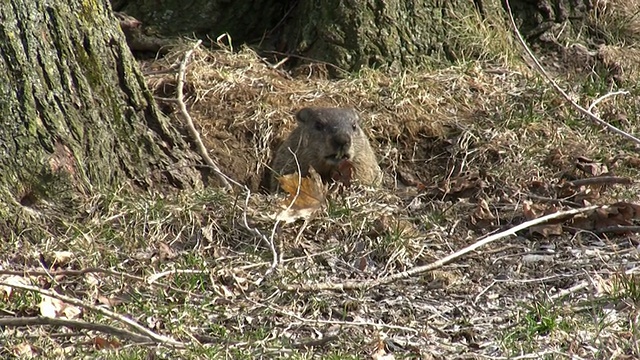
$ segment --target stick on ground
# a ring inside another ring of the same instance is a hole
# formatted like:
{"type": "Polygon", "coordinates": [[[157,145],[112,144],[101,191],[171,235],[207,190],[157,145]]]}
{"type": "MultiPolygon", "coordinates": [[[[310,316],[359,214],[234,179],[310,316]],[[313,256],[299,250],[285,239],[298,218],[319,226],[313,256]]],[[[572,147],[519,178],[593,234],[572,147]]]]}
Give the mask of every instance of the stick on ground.
{"type": "Polygon", "coordinates": [[[539,218],[528,221],[504,231],[490,236],[480,240],[473,244],[432,263],[378,279],[367,281],[349,281],[341,283],[322,283],[298,285],[288,285],[283,287],[284,290],[291,291],[307,291],[336,290],[340,291],[347,290],[363,290],[375,287],[411,277],[415,275],[434,270],[460,257],[492,242],[515,234],[519,231],[526,229],[535,225],[541,224],[553,219],[572,216],[597,209],[603,207],[599,205],[592,206],[553,213],[539,218]]]}

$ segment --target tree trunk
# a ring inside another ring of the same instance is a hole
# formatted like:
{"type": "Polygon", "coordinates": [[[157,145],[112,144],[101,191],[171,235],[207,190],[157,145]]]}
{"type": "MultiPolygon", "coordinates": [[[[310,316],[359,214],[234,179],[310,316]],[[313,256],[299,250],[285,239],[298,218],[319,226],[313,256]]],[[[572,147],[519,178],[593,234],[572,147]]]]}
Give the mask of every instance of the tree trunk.
{"type": "Polygon", "coordinates": [[[0,221],[12,217],[23,207],[38,209],[38,205],[73,206],[69,199],[90,195],[95,190],[126,184],[129,180],[142,189],[162,182],[178,188],[195,186],[199,181],[199,174],[191,167],[197,159],[175,129],[160,114],[128,47],[107,2],[89,2],[78,0],[6,0],[0,6],[1,25],[0,30],[0,85],[0,221]]]}
{"type": "MultiPolygon", "coordinates": [[[[264,1],[215,1],[195,0],[186,10],[183,3],[166,1],[160,9],[155,0],[113,0],[115,9],[136,17],[144,23],[159,28],[164,35],[193,34],[214,39],[227,32],[235,42],[252,42],[264,50],[271,50],[291,56],[292,63],[314,60],[328,63],[347,71],[357,70],[363,66],[390,66],[398,68],[411,67],[429,62],[446,62],[457,60],[458,54],[469,54],[469,50],[460,48],[477,45],[458,41],[459,35],[455,28],[460,21],[472,17],[481,21],[475,1],[463,0],[444,1],[440,0],[415,1],[411,0],[363,0],[359,1],[333,0],[322,1],[304,0],[284,2],[264,1]]],[[[491,0],[492,6],[500,7],[499,0],[491,0]]]]}
{"type": "Polygon", "coordinates": [[[455,60],[454,56],[456,52],[454,39],[455,35],[447,25],[462,17],[475,15],[474,3],[467,0],[442,1],[438,0],[417,1],[403,0],[379,1],[375,0],[361,1],[328,0],[320,6],[315,0],[301,0],[293,15],[294,20],[287,29],[286,42],[293,52],[304,56],[333,64],[342,69],[352,71],[364,66],[389,66],[396,68],[412,67],[436,60],[455,60]]]}
{"type": "Polygon", "coordinates": [[[565,37],[574,39],[583,32],[584,25],[584,21],[587,17],[589,11],[593,9],[593,5],[591,0],[538,0],[534,1],[526,0],[510,0],[510,5],[515,16],[518,20],[519,24],[519,29],[528,40],[537,40],[541,35],[545,33],[556,25],[563,24],[563,29],[565,37]]]}
{"type": "Polygon", "coordinates": [[[295,1],[251,0],[234,1],[224,0],[193,0],[188,2],[172,0],[163,1],[162,6],[158,6],[158,0],[112,0],[114,10],[123,12],[138,19],[144,24],[154,27],[156,31],[166,36],[179,35],[191,36],[194,34],[204,40],[209,39],[215,39],[222,34],[229,33],[233,40],[240,43],[259,43],[269,35],[283,18],[288,10],[295,1]]]}
{"type": "MultiPolygon", "coordinates": [[[[446,65],[459,60],[487,58],[487,43],[494,34],[483,32],[483,28],[495,26],[509,32],[504,9],[505,0],[384,0],[342,0],[254,1],[193,0],[186,9],[183,2],[165,1],[160,8],[155,0],[113,0],[114,7],[140,19],[144,23],[158,29],[164,35],[195,34],[203,38],[214,39],[227,32],[236,43],[252,43],[267,51],[275,50],[277,56],[289,56],[289,66],[311,61],[318,61],[330,64],[329,70],[336,74],[338,69],[353,71],[365,66],[386,67],[401,69],[432,64],[446,65]]],[[[534,41],[550,30],[553,35],[560,35],[572,41],[584,36],[584,21],[594,2],[590,0],[509,0],[521,31],[529,40],[534,41]]]]}

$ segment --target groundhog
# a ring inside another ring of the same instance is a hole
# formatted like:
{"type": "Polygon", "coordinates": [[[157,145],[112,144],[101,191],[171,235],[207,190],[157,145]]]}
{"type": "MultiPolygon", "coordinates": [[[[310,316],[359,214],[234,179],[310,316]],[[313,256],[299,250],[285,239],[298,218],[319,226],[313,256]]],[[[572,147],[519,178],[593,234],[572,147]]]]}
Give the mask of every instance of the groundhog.
{"type": "Polygon", "coordinates": [[[353,165],[352,179],[359,183],[369,185],[378,185],[382,178],[382,172],[377,162],[376,157],[365,134],[359,125],[359,116],[353,108],[302,108],[296,115],[298,126],[278,149],[272,162],[269,190],[274,191],[280,187],[276,176],[294,173],[298,171],[295,159],[289,149],[296,154],[302,176],[308,176],[310,165],[322,178],[323,182],[330,182],[338,167],[341,162],[347,160],[353,165]]]}

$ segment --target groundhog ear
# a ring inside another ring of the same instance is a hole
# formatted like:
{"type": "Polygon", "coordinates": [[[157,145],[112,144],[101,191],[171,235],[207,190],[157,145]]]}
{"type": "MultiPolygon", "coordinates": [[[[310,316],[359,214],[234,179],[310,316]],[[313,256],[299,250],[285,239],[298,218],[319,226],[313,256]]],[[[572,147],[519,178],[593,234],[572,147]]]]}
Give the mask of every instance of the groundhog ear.
{"type": "Polygon", "coordinates": [[[300,110],[299,110],[296,115],[297,121],[298,121],[302,123],[308,123],[312,121],[313,121],[313,110],[310,108],[304,108],[300,110]]]}

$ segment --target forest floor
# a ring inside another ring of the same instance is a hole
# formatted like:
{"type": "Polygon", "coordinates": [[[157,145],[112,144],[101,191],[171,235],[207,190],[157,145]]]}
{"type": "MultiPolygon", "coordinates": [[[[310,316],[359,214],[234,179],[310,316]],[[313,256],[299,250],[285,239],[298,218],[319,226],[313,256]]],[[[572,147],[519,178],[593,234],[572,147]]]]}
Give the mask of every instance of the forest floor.
{"type": "MultiPolygon", "coordinates": [[[[86,356],[110,359],[282,358],[371,359],[640,359],[640,279],[638,275],[640,208],[640,144],[600,127],[584,116],[523,60],[466,62],[449,68],[395,73],[366,69],[340,80],[327,79],[322,65],[299,67],[294,74],[268,64],[249,49],[208,51],[198,47],[189,60],[185,90],[187,107],[211,155],[225,175],[242,184],[233,194],[221,191],[213,175],[206,189],[169,194],[110,193],[87,200],[75,219],[60,221],[66,229],[37,244],[14,239],[1,245],[6,261],[0,264],[0,282],[47,283],[55,277],[55,289],[86,304],[68,304],[29,292],[7,292],[3,312],[26,316],[46,314],[114,326],[141,332],[99,309],[108,308],[167,338],[155,339],[164,345],[142,345],[114,331],[75,325],[5,329],[2,354],[53,358],[86,356]],[[275,222],[286,195],[262,193],[260,187],[275,149],[295,125],[294,112],[305,106],[356,107],[386,177],[379,189],[359,186],[333,188],[321,197],[311,216],[292,222],[275,222]],[[435,262],[488,238],[543,215],[594,205],[602,206],[504,235],[440,264],[435,262]]],[[[639,134],[640,86],[637,50],[604,46],[596,53],[583,52],[579,46],[535,52],[549,73],[577,104],[589,109],[607,122],[628,133],[639,134]],[[603,96],[623,89],[626,93],[603,96]]],[[[157,61],[140,63],[157,98],[175,98],[175,74],[159,73],[184,57],[184,51],[176,51],[157,61]]],[[[176,122],[185,124],[174,103],[160,100],[161,108],[176,122]]]]}

